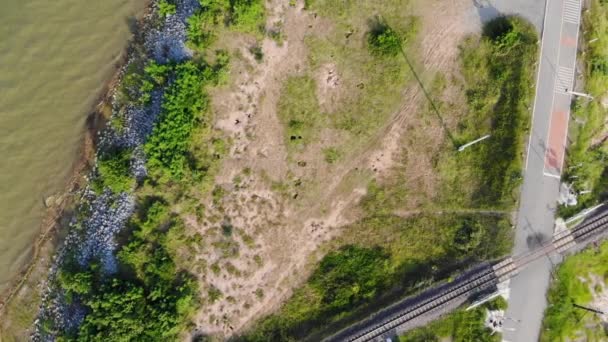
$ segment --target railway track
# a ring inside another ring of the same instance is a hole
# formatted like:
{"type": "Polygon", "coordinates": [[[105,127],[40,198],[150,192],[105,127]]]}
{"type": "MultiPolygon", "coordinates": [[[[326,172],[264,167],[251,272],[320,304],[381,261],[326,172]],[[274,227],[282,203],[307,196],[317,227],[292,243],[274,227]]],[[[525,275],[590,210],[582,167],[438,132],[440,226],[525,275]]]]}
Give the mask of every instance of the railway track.
{"type": "Polygon", "coordinates": [[[395,328],[440,308],[459,298],[468,298],[475,294],[488,289],[509,278],[528,265],[538,259],[556,253],[563,253],[580,243],[589,243],[608,226],[608,209],[588,218],[572,230],[564,230],[555,234],[551,240],[543,243],[532,251],[513,257],[509,257],[490,267],[483,268],[477,272],[460,278],[439,288],[433,288],[413,297],[401,301],[385,310],[379,312],[371,318],[356,325],[343,330],[325,340],[328,341],[341,341],[356,342],[371,341],[385,334],[395,328]],[[383,313],[395,310],[401,303],[404,307],[395,312],[383,313]]]}

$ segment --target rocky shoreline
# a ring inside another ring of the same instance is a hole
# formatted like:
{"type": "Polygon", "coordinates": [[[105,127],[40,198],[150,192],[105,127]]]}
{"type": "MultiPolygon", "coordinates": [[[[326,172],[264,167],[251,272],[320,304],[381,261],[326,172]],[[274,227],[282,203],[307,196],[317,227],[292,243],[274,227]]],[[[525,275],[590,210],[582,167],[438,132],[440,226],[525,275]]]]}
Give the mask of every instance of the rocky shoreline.
{"type": "Polygon", "coordinates": [[[98,152],[115,147],[133,148],[135,152],[131,161],[131,172],[136,179],[142,179],[146,174],[143,146],[147,136],[151,133],[156,118],[160,112],[163,89],[154,91],[148,105],[119,106],[117,96],[118,90],[129,66],[143,50],[145,57],[159,64],[182,61],[190,58],[193,54],[186,46],[186,20],[201,6],[197,0],[177,0],[175,14],[161,16],[158,10],[158,1],[152,0],[148,5],[143,17],[138,23],[138,31],[129,45],[125,59],[110,82],[95,112],[87,120],[87,132],[80,157],[74,168],[74,175],[68,185],[70,196],[61,196],[62,200],[54,208],[49,208],[42,232],[36,243],[33,259],[22,274],[21,279],[9,291],[4,304],[0,302],[0,311],[20,289],[37,263],[44,263],[50,255],[41,255],[42,246],[51,243],[61,229],[61,221],[68,217],[70,221],[66,236],[55,251],[43,285],[29,290],[42,291],[42,303],[30,338],[35,341],[53,341],[57,331],[77,328],[85,316],[84,308],[77,303],[67,303],[57,278],[59,269],[68,255],[75,257],[81,265],[85,265],[92,259],[100,260],[103,271],[109,275],[117,271],[115,235],[122,229],[136,207],[134,197],[128,193],[114,194],[107,190],[100,194],[93,191],[87,182],[94,177],[98,152]],[[120,114],[124,119],[124,128],[119,131],[106,124],[107,119],[101,112],[104,107],[111,107],[113,117],[120,114]],[[50,320],[54,327],[50,332],[46,326],[50,320]],[[74,213],[68,212],[68,207],[73,207],[74,213]]]}

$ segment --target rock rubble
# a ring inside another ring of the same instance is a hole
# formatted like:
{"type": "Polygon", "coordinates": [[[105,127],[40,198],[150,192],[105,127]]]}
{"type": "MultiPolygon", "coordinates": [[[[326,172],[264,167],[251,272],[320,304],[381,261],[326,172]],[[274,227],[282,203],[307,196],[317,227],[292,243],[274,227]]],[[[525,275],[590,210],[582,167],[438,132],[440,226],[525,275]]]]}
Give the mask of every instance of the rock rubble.
{"type": "MultiPolygon", "coordinates": [[[[72,260],[82,266],[94,260],[98,261],[104,274],[116,273],[118,264],[116,254],[117,244],[114,238],[134,212],[135,204],[133,196],[127,193],[115,194],[108,190],[99,195],[87,187],[82,191],[77,213],[70,224],[68,235],[56,253],[45,284],[42,291],[42,302],[31,336],[31,341],[54,341],[58,333],[64,331],[76,331],[86,316],[86,309],[76,298],[68,302],[63,291],[58,283],[58,271],[65,262],[72,260]]],[[[133,148],[133,157],[131,163],[131,171],[139,181],[147,175],[143,145],[153,129],[154,123],[160,112],[164,89],[152,91],[150,103],[144,106],[131,104],[123,108],[120,114],[115,88],[112,98],[113,116],[120,115],[124,120],[124,127],[119,131],[109,128],[100,134],[99,151],[113,147],[122,147],[133,148]]],[[[197,0],[176,0],[176,13],[160,19],[158,15],[156,0],[151,5],[151,10],[143,20],[144,30],[144,48],[149,58],[161,64],[169,62],[179,62],[192,57],[192,52],[186,45],[187,20],[201,6],[197,0]],[[162,25],[156,25],[159,19],[163,21],[162,25]]],[[[129,62],[119,72],[120,79],[124,75],[129,62]]]]}

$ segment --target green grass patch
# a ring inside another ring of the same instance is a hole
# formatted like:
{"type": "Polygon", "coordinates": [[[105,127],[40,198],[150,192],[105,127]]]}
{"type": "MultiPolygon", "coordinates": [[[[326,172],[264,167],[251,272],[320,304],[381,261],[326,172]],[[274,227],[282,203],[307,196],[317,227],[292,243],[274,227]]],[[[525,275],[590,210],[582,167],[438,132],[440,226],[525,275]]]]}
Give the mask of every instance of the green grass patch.
{"type": "Polygon", "coordinates": [[[501,218],[459,215],[420,216],[407,219],[391,216],[380,216],[370,217],[346,228],[349,233],[334,244],[337,248],[327,254],[304,286],[298,289],[279,311],[261,321],[250,334],[241,338],[246,341],[318,340],[322,335],[333,332],[348,322],[366,312],[374,302],[385,300],[388,293],[398,297],[410,294],[435,281],[446,278],[453,272],[482,259],[491,259],[508,252],[510,246],[496,241],[509,241],[509,224],[501,218]],[[488,227],[483,231],[474,227],[488,227]]]}
{"type": "Polygon", "coordinates": [[[460,121],[456,130],[452,134],[458,146],[487,134],[491,134],[490,138],[468,148],[462,152],[451,151],[440,158],[437,164],[445,186],[444,201],[477,207],[512,208],[517,200],[516,190],[521,181],[522,157],[524,149],[524,136],[529,127],[530,109],[532,100],[535,64],[537,56],[537,36],[532,25],[517,17],[500,17],[486,24],[481,37],[470,37],[461,44],[460,51],[461,68],[465,83],[465,94],[468,113],[460,121]],[[475,189],[466,196],[459,189],[475,189]]]}
{"type": "Polygon", "coordinates": [[[492,330],[484,326],[487,310],[506,309],[506,301],[501,297],[497,298],[474,309],[467,311],[461,309],[446,316],[423,327],[417,328],[398,337],[398,342],[436,342],[448,340],[454,342],[467,342],[471,341],[480,342],[497,342],[502,340],[500,334],[492,334],[492,330]]]}
{"type": "Polygon", "coordinates": [[[608,156],[608,148],[606,142],[600,138],[608,133],[605,128],[606,115],[608,112],[599,101],[606,100],[606,91],[608,87],[608,43],[606,39],[608,35],[608,4],[604,1],[592,0],[590,9],[583,12],[583,32],[586,43],[584,54],[579,55],[579,60],[584,60],[585,92],[592,94],[597,99],[591,100],[584,98],[576,99],[572,113],[573,121],[570,125],[569,137],[571,141],[566,158],[567,167],[565,171],[564,179],[571,184],[576,192],[587,191],[591,192],[579,195],[577,205],[569,207],[560,206],[558,212],[561,217],[569,217],[608,198],[608,167],[605,161],[608,156]]]}
{"type": "Polygon", "coordinates": [[[541,334],[541,341],[565,341],[577,339],[581,340],[594,341],[606,340],[608,335],[598,318],[594,314],[575,307],[574,304],[589,306],[592,299],[590,288],[591,275],[594,275],[605,284],[608,279],[608,243],[604,243],[597,249],[591,248],[569,257],[559,266],[555,274],[555,278],[547,295],[549,304],[545,312],[541,334]],[[585,282],[580,280],[585,278],[585,282]]]}
{"type": "Polygon", "coordinates": [[[397,44],[414,57],[414,53],[408,49],[415,44],[415,38],[419,26],[418,19],[410,14],[409,1],[390,1],[386,2],[352,1],[341,2],[320,0],[306,2],[306,8],[332,20],[336,26],[323,37],[311,36],[305,38],[310,51],[309,63],[313,71],[318,71],[326,65],[335,65],[336,71],[340,78],[340,95],[336,102],[332,104],[331,127],[349,134],[350,138],[343,142],[343,146],[355,147],[364,145],[368,139],[362,139],[376,133],[396,110],[401,102],[401,93],[411,77],[406,63],[398,51],[397,44]],[[370,13],[377,13],[379,17],[371,17],[370,13]],[[379,20],[381,16],[386,22],[379,20]]]}
{"type": "Polygon", "coordinates": [[[287,79],[283,87],[278,105],[278,114],[281,121],[285,127],[285,138],[286,144],[290,149],[295,150],[300,149],[313,141],[315,134],[323,125],[327,118],[326,114],[321,113],[319,107],[316,95],[316,85],[314,80],[309,77],[303,76],[295,76],[287,79]]]}
{"type": "Polygon", "coordinates": [[[311,51],[310,62],[313,69],[317,69],[326,64],[335,64],[341,77],[341,86],[344,95],[335,106],[335,112],[331,113],[332,127],[350,133],[353,139],[349,141],[356,143],[355,138],[370,136],[380,128],[397,108],[401,100],[399,95],[411,77],[408,73],[407,67],[401,55],[372,55],[365,46],[352,43],[337,42],[332,40],[323,40],[308,36],[307,43],[311,51]]]}

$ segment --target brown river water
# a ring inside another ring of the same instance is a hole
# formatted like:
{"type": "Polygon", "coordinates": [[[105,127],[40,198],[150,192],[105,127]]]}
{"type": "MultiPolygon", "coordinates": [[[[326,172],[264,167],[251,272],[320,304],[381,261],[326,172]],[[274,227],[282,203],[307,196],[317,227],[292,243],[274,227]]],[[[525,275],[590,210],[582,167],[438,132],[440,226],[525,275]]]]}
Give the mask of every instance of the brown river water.
{"type": "Polygon", "coordinates": [[[62,191],[70,175],[84,131],[85,120],[120,60],[130,36],[128,20],[143,10],[146,0],[2,0],[0,14],[0,293],[6,289],[10,281],[30,258],[34,241],[41,229],[41,222],[45,212],[44,198],[62,191]]]}

